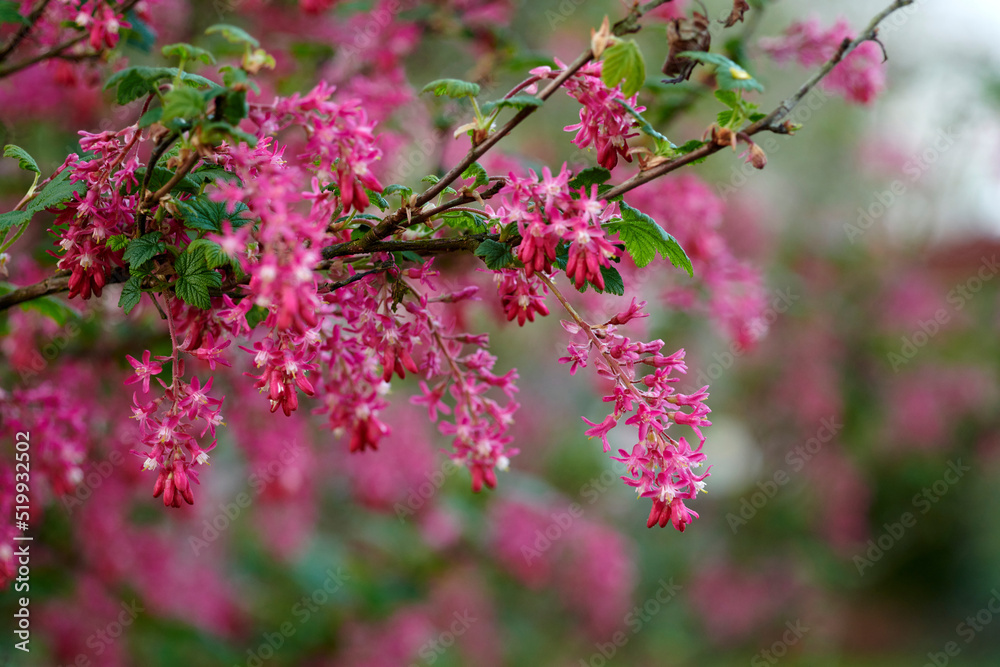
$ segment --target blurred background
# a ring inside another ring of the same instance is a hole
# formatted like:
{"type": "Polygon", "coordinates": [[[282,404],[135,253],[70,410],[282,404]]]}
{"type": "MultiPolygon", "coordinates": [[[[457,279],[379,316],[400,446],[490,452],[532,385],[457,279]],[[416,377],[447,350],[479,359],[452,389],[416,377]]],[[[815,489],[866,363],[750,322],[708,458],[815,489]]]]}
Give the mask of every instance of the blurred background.
{"type": "MultiPolygon", "coordinates": [[[[1000,11],[994,3],[923,1],[898,14],[883,30],[886,88],[866,104],[852,104],[832,92],[811,97],[791,118],[804,126],[794,137],[760,137],[769,165],[760,173],[727,151],[626,197],[680,239],[697,267],[692,281],[673,270],[623,271],[628,289],[648,300],[651,314],[635,335],[687,350],[689,370],[682,391],[710,384],[713,426],[706,430],[710,491],[691,505],[701,516],[684,532],[644,528],[648,507],[617,479],[623,471],[584,436],[581,416],[601,420],[600,383],[587,371],[569,377],[559,312],[519,329],[503,322],[490,278],[482,275],[482,301],[462,313],[470,331],[490,331],[498,371],[519,370],[518,455],[493,492],[472,495],[467,477],[440,452],[447,444],[420,407],[407,405],[416,383],[394,383],[393,435],[379,451],[349,457],[346,444],[302,411],[290,419],[273,415],[235,368],[226,389],[228,411],[241,413],[222,437],[195,507],[169,513],[147,499],[151,482],[133,458],[124,355],[148,348],[163,355],[170,347],[154,311],[122,320],[114,290],[79,320],[80,329],[41,371],[80,391],[107,391],[106,410],[82,416],[93,437],[83,490],[40,511],[32,582],[33,650],[24,665],[591,665],[996,665],[1000,656],[1000,422],[998,416],[1000,229],[1000,11]]],[[[280,57],[262,100],[328,80],[363,100],[386,134],[385,151],[414,167],[389,169],[383,181],[409,184],[454,162],[467,145],[449,137],[471,112],[416,95],[426,81],[445,76],[477,80],[497,98],[553,54],[568,63],[588,44],[589,28],[625,12],[620,2],[572,1],[337,4],[313,15],[291,2],[150,3],[157,45],[190,38],[218,20],[244,25],[280,57]]],[[[30,148],[52,170],[74,146],[76,130],[117,129],[134,121],[135,110],[110,110],[96,67],[73,76],[38,68],[0,82],[4,140],[30,148]]],[[[757,1],[744,24],[715,34],[714,47],[740,57],[767,88],[757,101],[767,111],[795,90],[812,70],[770,62],[760,43],[813,16],[825,28],[842,18],[857,32],[888,2],[757,1]]],[[[720,109],[701,70],[687,83],[665,87],[656,76],[665,53],[664,18],[698,7],[675,0],[636,37],[646,54],[649,83],[639,96],[651,123],[678,144],[701,137],[720,109]]],[[[505,152],[484,161],[491,174],[566,162],[575,170],[595,163],[569,141],[579,105],[561,93],[513,134],[505,152]]],[[[58,340],[60,326],[19,310],[4,319],[1,345],[12,383],[29,383],[16,356],[58,340]]],[[[592,321],[622,309],[628,301],[590,294],[577,297],[592,321]]],[[[2,164],[7,211],[24,191],[13,164],[2,164]]],[[[156,60],[137,29],[124,52],[132,63],[156,60]]],[[[51,243],[38,225],[35,258],[45,267],[51,243]]],[[[729,14],[725,0],[704,0],[712,18],[729,14]]],[[[477,264],[462,258],[443,261],[444,269],[471,270],[477,264]]]]}

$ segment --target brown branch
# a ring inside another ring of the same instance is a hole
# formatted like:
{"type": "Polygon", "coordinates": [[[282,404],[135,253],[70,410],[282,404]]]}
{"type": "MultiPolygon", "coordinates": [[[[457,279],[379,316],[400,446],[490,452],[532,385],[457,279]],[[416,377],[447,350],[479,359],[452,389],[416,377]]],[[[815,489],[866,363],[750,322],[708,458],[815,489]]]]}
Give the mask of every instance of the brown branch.
{"type": "Polygon", "coordinates": [[[35,26],[51,0],[41,0],[26,18],[26,22],[0,51],[0,62],[6,59],[27,36],[35,26]]]}
{"type": "MultiPolygon", "coordinates": [[[[787,135],[787,130],[781,123],[788,115],[809,93],[826,76],[845,58],[862,43],[876,39],[878,25],[891,14],[903,7],[913,4],[914,0],[896,0],[891,5],[877,15],[860,35],[853,40],[845,40],[835,54],[791,96],[765,117],[740,132],[750,136],[766,131],[787,135]]],[[[639,173],[616,186],[602,195],[606,199],[613,198],[693,162],[709,156],[721,150],[727,146],[710,143],[681,157],[639,173]]]]}

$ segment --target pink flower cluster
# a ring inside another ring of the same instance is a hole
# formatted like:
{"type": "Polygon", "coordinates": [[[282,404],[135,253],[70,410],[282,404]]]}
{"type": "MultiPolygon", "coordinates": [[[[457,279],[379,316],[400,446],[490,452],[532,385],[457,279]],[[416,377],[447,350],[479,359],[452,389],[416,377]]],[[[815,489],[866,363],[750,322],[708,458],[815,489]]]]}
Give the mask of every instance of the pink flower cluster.
{"type": "Polygon", "coordinates": [[[630,307],[600,326],[564,321],[562,326],[572,335],[583,334],[584,339],[568,344],[569,356],[561,358],[559,362],[571,364],[571,374],[593,359],[599,376],[613,383],[613,389],[602,399],[614,406],[612,411],[600,424],[584,419],[591,427],[585,435],[601,438],[605,453],[610,450],[608,434],[626,416],[625,423],[638,429],[638,441],[629,452],[619,448],[620,456],[611,458],[626,465],[629,475],[622,478],[639,496],[653,499],[647,525],[664,527],[669,521],[681,532],[698,514],[685,506],[684,501],[694,499],[704,488],[709,472],[697,473],[706,457],[701,451],[705,439],[700,428],[711,424],[705,416],[711,411],[704,402],[708,396],[707,385],[691,394],[680,394],[672,386],[680,380],[673,373],[686,373],[685,352],[680,350],[668,356],[662,355],[663,341],[635,342],[617,332],[618,327],[634,319],[649,316],[641,311],[646,302],[637,303],[633,298],[630,307]],[[672,424],[689,426],[698,440],[698,447],[692,448],[685,438],[674,439],[666,432],[672,424]]]}
{"type": "Polygon", "coordinates": [[[58,263],[59,269],[72,271],[69,283],[69,298],[79,296],[83,299],[101,295],[109,273],[115,265],[122,265],[121,252],[114,252],[105,245],[108,238],[130,229],[134,221],[133,212],[137,204],[134,190],[139,183],[135,172],[139,165],[136,155],[129,156],[139,139],[140,134],[137,127],[131,126],[117,132],[108,131],[97,134],[80,132],[82,150],[93,153],[92,159],[81,159],[75,153],[68,156],[62,168],[71,170],[70,181],[82,184],[77,194],[55,220],[54,229],[66,224],[65,229],[53,231],[61,238],[59,245],[63,253],[58,263]]]}
{"type": "Polygon", "coordinates": [[[176,357],[156,357],[154,361],[147,349],[140,360],[127,356],[129,363],[133,366],[134,374],[125,384],[142,383],[142,399],[137,392],[133,394],[133,417],[138,421],[140,442],[151,449],[147,452],[131,451],[144,459],[143,470],[160,470],[154,486],[154,499],[162,494],[165,507],[180,507],[181,498],[189,504],[195,503],[189,481],[199,482],[194,466],[208,464],[208,451],[215,447],[215,441],[203,450],[197,441],[209,432],[214,439],[216,426],[222,423],[221,409],[222,399],[210,398],[213,377],[203,387],[196,376],[189,382],[183,381],[183,362],[176,357]],[[173,380],[169,386],[156,377],[164,392],[161,396],[151,396],[150,379],[162,373],[162,361],[173,361],[173,380]],[[192,432],[197,426],[194,422],[200,419],[205,424],[197,438],[192,432]]]}
{"type": "MultiPolygon", "coordinates": [[[[569,186],[570,177],[565,164],[556,176],[546,167],[540,180],[532,169],[522,178],[511,173],[502,192],[503,202],[499,209],[486,208],[487,213],[504,225],[515,223],[522,239],[517,251],[526,276],[530,279],[535,272],[550,273],[561,243],[568,244],[567,275],[579,290],[589,281],[602,290],[605,286],[601,268],[607,268],[622,255],[622,250],[611,242],[601,225],[615,216],[617,206],[597,197],[595,185],[589,193],[582,187],[575,194],[569,186]]],[[[538,299],[531,299],[533,290],[530,286],[525,294],[528,298],[523,308],[541,312],[538,299]]]]}
{"type": "MultiPolygon", "coordinates": [[[[625,102],[640,113],[646,108],[638,105],[638,94],[626,99],[619,86],[610,89],[601,79],[602,62],[591,62],[583,67],[567,80],[564,86],[568,94],[575,98],[583,107],[579,113],[581,122],[564,127],[564,131],[577,131],[572,143],[583,149],[593,145],[597,153],[598,164],[610,170],[618,164],[619,156],[627,162],[631,162],[630,148],[626,140],[639,134],[631,131],[636,124],[636,120],[620,102],[625,102]]],[[[544,66],[531,70],[532,75],[543,79],[556,77],[567,67],[556,58],[557,70],[544,66]]]]}
{"type": "Polygon", "coordinates": [[[526,276],[523,271],[515,269],[504,269],[494,273],[498,293],[501,299],[501,305],[508,321],[517,320],[519,326],[523,326],[526,321],[533,322],[536,314],[545,317],[550,312],[545,302],[546,289],[536,276],[526,276]]]}
{"type": "MultiPolygon", "coordinates": [[[[813,67],[830,60],[845,41],[856,37],[846,20],[842,19],[828,29],[823,29],[818,19],[807,21],[794,23],[790,26],[783,37],[761,39],[760,47],[778,62],[783,63],[794,60],[804,67],[813,67]]],[[[878,44],[869,41],[861,44],[829,73],[821,83],[822,88],[841,95],[849,101],[865,105],[870,104],[886,87],[886,78],[882,50],[878,44]]]]}

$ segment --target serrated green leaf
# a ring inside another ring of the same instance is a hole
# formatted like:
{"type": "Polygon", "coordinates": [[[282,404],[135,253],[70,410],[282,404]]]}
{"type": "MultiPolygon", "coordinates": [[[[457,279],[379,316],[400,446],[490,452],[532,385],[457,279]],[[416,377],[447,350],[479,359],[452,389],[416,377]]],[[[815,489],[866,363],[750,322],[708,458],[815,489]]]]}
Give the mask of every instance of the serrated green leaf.
{"type": "Polygon", "coordinates": [[[64,326],[69,320],[79,317],[79,313],[71,308],[59,298],[47,295],[22,303],[21,308],[26,311],[35,311],[42,315],[51,319],[60,326],[64,326]]]}
{"type": "Polygon", "coordinates": [[[642,87],[646,77],[644,60],[641,51],[634,40],[630,39],[626,41],[620,41],[607,48],[602,55],[602,80],[608,87],[613,88],[621,82],[622,93],[625,98],[633,97],[642,87]]]}
{"type": "Polygon", "coordinates": [[[27,211],[13,211],[0,214],[0,231],[3,231],[15,226],[19,226],[30,221],[32,217],[32,213],[27,211]]]}
{"type": "Polygon", "coordinates": [[[604,229],[610,233],[617,233],[638,267],[644,267],[654,260],[657,253],[677,267],[685,270],[693,277],[693,268],[688,257],[677,241],[649,216],[623,202],[620,205],[623,218],[604,224],[604,229]]]}
{"type": "Polygon", "coordinates": [[[203,254],[186,252],[177,257],[175,267],[178,277],[174,284],[175,292],[177,296],[190,305],[203,309],[210,309],[211,303],[210,288],[221,288],[221,275],[209,267],[203,254]]]}
{"type": "Polygon", "coordinates": [[[719,127],[727,127],[733,121],[736,116],[736,112],[732,110],[727,109],[718,113],[716,122],[719,127]]]}
{"type": "Polygon", "coordinates": [[[234,259],[224,252],[219,244],[213,241],[206,239],[195,239],[188,247],[186,252],[194,254],[200,254],[203,258],[208,268],[213,269],[226,265],[234,265],[234,259]]]}
{"type": "Polygon", "coordinates": [[[220,34],[223,38],[232,43],[238,44],[245,43],[257,48],[260,45],[259,41],[244,30],[236,26],[228,24],[215,24],[206,29],[205,34],[220,34]]]}
{"type": "Polygon", "coordinates": [[[130,241],[129,237],[123,234],[120,234],[109,237],[106,242],[106,246],[111,250],[116,252],[125,249],[128,245],[130,241]]]}
{"type": "Polygon", "coordinates": [[[5,0],[0,3],[0,23],[20,23],[26,25],[30,25],[30,20],[19,13],[21,3],[9,0],[5,0]]]}
{"type": "Polygon", "coordinates": [[[199,60],[207,64],[212,64],[216,63],[214,55],[211,52],[187,43],[174,43],[162,47],[161,52],[164,57],[177,57],[186,60],[199,60]]]}
{"type": "Polygon", "coordinates": [[[474,178],[476,182],[470,187],[477,188],[488,183],[489,178],[486,170],[477,162],[473,162],[461,175],[462,179],[474,178]]]}
{"type": "Polygon", "coordinates": [[[166,251],[166,245],[160,239],[163,235],[159,232],[150,232],[130,242],[123,255],[123,260],[131,266],[137,267],[141,266],[154,257],[166,251]]]}
{"type": "Polygon", "coordinates": [[[73,183],[69,181],[70,169],[65,169],[55,177],[27,203],[25,210],[30,213],[51,209],[59,210],[64,208],[64,204],[73,198],[78,192],[82,195],[86,190],[82,182],[73,183]]]}
{"type": "Polygon", "coordinates": [[[691,140],[675,149],[681,154],[687,154],[692,152],[700,148],[705,145],[706,141],[696,140],[691,140]]]}
{"type": "Polygon", "coordinates": [[[457,79],[439,79],[426,84],[420,93],[433,92],[437,96],[446,96],[454,98],[471,97],[477,97],[480,93],[480,87],[478,84],[457,79]]]}
{"type": "Polygon", "coordinates": [[[7,144],[4,149],[3,156],[18,159],[20,169],[40,174],[40,170],[35,159],[22,148],[13,144],[7,144]]]}
{"type": "Polygon", "coordinates": [[[440,181],[440,177],[434,174],[428,174],[421,179],[421,182],[427,182],[432,184],[436,184],[440,181]]]}
{"type": "Polygon", "coordinates": [[[234,229],[241,227],[251,222],[251,220],[240,215],[250,209],[242,202],[214,202],[204,195],[200,195],[191,199],[177,203],[177,210],[188,228],[221,233],[223,229],[223,223],[228,220],[234,229]],[[233,208],[233,213],[228,212],[231,204],[233,208]]]}
{"type": "Polygon", "coordinates": [[[411,197],[413,193],[412,189],[404,185],[396,184],[391,184],[384,189],[382,194],[386,197],[388,197],[394,194],[399,194],[401,198],[401,202],[404,203],[411,197]]]}
{"type": "Polygon", "coordinates": [[[611,172],[605,168],[601,167],[589,167],[579,172],[569,181],[568,186],[573,190],[578,190],[582,188],[589,194],[592,185],[601,185],[611,178],[611,172]]]}
{"type": "Polygon", "coordinates": [[[116,88],[116,100],[119,105],[124,105],[136,99],[157,91],[159,82],[165,79],[173,79],[179,75],[184,83],[197,87],[215,87],[216,83],[202,76],[185,72],[179,72],[178,68],[137,66],[127,68],[113,74],[106,82],[104,90],[116,88]]]}
{"type": "Polygon", "coordinates": [[[123,308],[125,315],[129,315],[133,309],[137,306],[141,299],[142,294],[141,287],[141,278],[138,276],[131,276],[123,285],[121,295],[118,304],[119,307],[123,308]]]}
{"type": "Polygon", "coordinates": [[[716,90],[714,94],[716,98],[726,106],[735,110],[740,108],[740,100],[739,96],[735,91],[729,90],[716,90]]]}
{"type": "Polygon", "coordinates": [[[470,231],[476,233],[481,233],[487,231],[487,224],[482,216],[466,211],[455,211],[446,213],[442,217],[445,224],[454,229],[470,231]]]}
{"type": "Polygon", "coordinates": [[[755,123],[767,117],[767,114],[762,113],[754,113],[749,116],[749,120],[751,123],[755,123]]]}
{"type": "Polygon", "coordinates": [[[508,98],[487,102],[481,105],[481,111],[485,114],[491,114],[495,109],[512,108],[518,111],[528,107],[537,107],[542,105],[543,101],[534,95],[522,94],[518,94],[508,98]]]}
{"type": "Polygon", "coordinates": [[[194,119],[204,114],[206,107],[206,102],[202,94],[191,88],[182,87],[173,89],[164,96],[163,109],[161,121],[165,123],[175,119],[194,119]]]}
{"type": "Polygon", "coordinates": [[[379,210],[384,212],[389,208],[390,204],[381,194],[367,188],[364,189],[369,198],[370,202],[376,206],[379,210]]]}
{"type": "Polygon", "coordinates": [[[614,267],[602,267],[600,269],[605,286],[603,290],[598,289],[595,285],[595,290],[602,293],[609,293],[618,296],[624,296],[625,288],[623,278],[618,270],[614,267]]]}
{"type": "Polygon", "coordinates": [[[475,255],[483,258],[488,268],[492,270],[497,270],[505,268],[511,265],[515,259],[510,247],[505,244],[499,242],[491,239],[486,239],[479,244],[475,251],[475,255]]]}

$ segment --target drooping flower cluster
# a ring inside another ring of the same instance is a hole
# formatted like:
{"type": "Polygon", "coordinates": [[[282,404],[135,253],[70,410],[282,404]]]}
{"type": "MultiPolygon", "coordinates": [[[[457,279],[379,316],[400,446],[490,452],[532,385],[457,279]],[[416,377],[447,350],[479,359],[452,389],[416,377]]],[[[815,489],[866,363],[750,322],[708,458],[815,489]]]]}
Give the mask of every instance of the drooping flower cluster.
{"type": "Polygon", "coordinates": [[[138,391],[133,394],[133,416],[138,422],[141,443],[150,449],[146,452],[132,451],[136,455],[145,458],[142,469],[159,471],[154,487],[154,498],[162,494],[165,507],[180,507],[181,498],[190,505],[194,503],[190,481],[199,482],[194,466],[208,464],[209,452],[215,445],[216,426],[222,423],[221,408],[222,400],[209,395],[214,379],[210,377],[203,387],[196,376],[188,382],[183,381],[184,363],[177,356],[151,358],[151,353],[146,349],[141,360],[127,357],[134,370],[126,384],[142,383],[141,398],[138,391]],[[172,361],[173,379],[169,386],[157,377],[164,370],[161,362],[172,361]],[[150,389],[150,381],[154,377],[163,389],[163,394],[154,396],[150,389]],[[210,432],[214,442],[204,450],[198,442],[210,432]],[[196,437],[195,432],[199,428],[198,419],[204,424],[196,437]]]}
{"type": "MultiPolygon", "coordinates": [[[[584,187],[574,191],[569,185],[570,176],[565,164],[556,176],[546,167],[540,180],[532,169],[526,177],[518,177],[512,171],[503,190],[503,205],[495,211],[487,206],[486,211],[505,225],[515,223],[522,239],[518,249],[518,259],[525,264],[525,275],[530,279],[534,273],[550,273],[562,249],[566,252],[566,274],[579,289],[589,282],[604,290],[605,284],[601,269],[610,267],[622,254],[622,249],[613,244],[602,227],[616,212],[617,206],[597,197],[595,185],[588,193],[584,187]]],[[[533,289],[527,288],[528,303],[521,306],[539,311],[537,299],[531,299],[533,289]]]]}
{"type": "Polygon", "coordinates": [[[544,317],[550,313],[545,301],[545,295],[547,291],[542,283],[535,276],[529,277],[522,271],[514,269],[504,269],[497,271],[494,275],[503,310],[508,321],[517,320],[519,326],[523,326],[526,320],[533,323],[536,313],[544,317]]]}
{"type": "MultiPolygon", "coordinates": [[[[856,35],[843,18],[828,29],[823,28],[817,19],[792,24],[783,37],[765,38],[760,41],[760,47],[778,62],[783,63],[794,60],[804,67],[814,67],[828,61],[841,46],[845,39],[854,39],[856,35]]],[[[829,73],[820,84],[824,89],[841,95],[850,102],[866,105],[871,103],[885,88],[886,82],[883,51],[878,44],[870,41],[861,44],[829,73]]]]}
{"type": "Polygon", "coordinates": [[[611,450],[607,435],[625,417],[625,424],[637,427],[639,439],[630,452],[618,449],[620,456],[611,458],[626,465],[629,476],[621,478],[641,496],[653,500],[647,526],[665,526],[669,521],[681,532],[698,514],[685,506],[684,501],[694,499],[704,488],[709,472],[697,473],[706,457],[701,451],[705,440],[701,428],[711,424],[705,416],[711,411],[704,402],[708,395],[706,386],[689,395],[678,393],[673,386],[680,379],[672,374],[687,372],[684,349],[668,356],[661,353],[664,341],[636,342],[618,333],[618,327],[634,319],[649,316],[641,311],[646,302],[637,303],[633,298],[631,306],[602,325],[593,326],[580,319],[573,322],[563,321],[563,327],[572,335],[583,334],[583,339],[568,344],[569,356],[561,358],[559,362],[571,364],[571,373],[593,361],[599,375],[613,383],[613,389],[602,399],[615,407],[600,424],[583,419],[592,427],[585,432],[589,437],[601,437],[605,452],[611,450]],[[684,436],[676,439],[666,432],[672,424],[689,426],[698,440],[698,446],[693,449],[684,436]]]}
{"type": "MultiPolygon", "coordinates": [[[[577,131],[572,143],[583,149],[593,146],[597,153],[598,164],[610,170],[617,166],[619,157],[631,163],[630,148],[626,140],[639,134],[632,131],[637,122],[622,103],[626,103],[638,112],[642,112],[646,108],[638,105],[638,93],[626,99],[619,86],[610,89],[601,79],[602,61],[588,63],[573,74],[564,84],[568,94],[576,99],[582,106],[579,114],[581,122],[564,127],[565,132],[577,131]]],[[[567,66],[556,59],[557,69],[545,66],[531,70],[532,75],[543,79],[556,78],[567,66]]]]}

